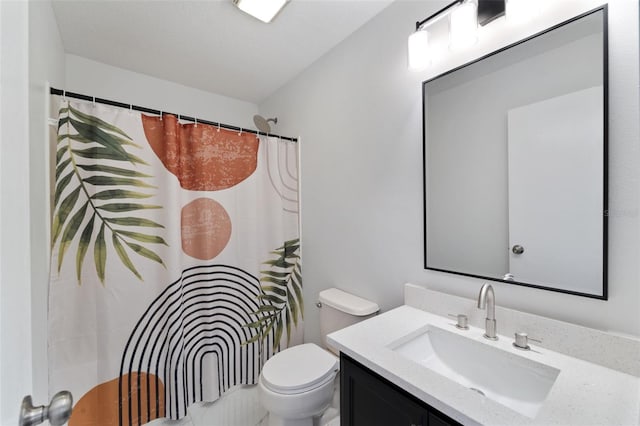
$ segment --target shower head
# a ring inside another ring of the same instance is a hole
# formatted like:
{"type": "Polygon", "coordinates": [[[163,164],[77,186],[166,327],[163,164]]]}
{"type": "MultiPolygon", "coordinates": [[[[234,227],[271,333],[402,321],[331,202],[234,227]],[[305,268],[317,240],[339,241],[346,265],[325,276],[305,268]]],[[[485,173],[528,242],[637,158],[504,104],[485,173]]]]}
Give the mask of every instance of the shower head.
{"type": "Polygon", "coordinates": [[[278,120],[276,116],[276,118],[272,118],[266,119],[260,115],[254,115],[253,120],[258,130],[265,133],[270,133],[271,131],[271,127],[269,123],[271,122],[275,124],[277,124],[278,120]]]}

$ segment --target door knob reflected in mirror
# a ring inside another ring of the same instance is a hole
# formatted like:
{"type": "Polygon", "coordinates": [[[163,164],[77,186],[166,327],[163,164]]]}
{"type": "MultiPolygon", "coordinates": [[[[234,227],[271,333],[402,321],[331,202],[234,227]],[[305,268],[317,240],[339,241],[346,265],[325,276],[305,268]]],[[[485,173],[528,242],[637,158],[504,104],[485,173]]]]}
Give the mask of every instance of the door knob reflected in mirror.
{"type": "Polygon", "coordinates": [[[512,252],[517,255],[524,253],[524,247],[520,245],[514,245],[512,248],[512,252]]]}
{"type": "Polygon", "coordinates": [[[71,416],[73,401],[72,394],[67,391],[61,391],[54,395],[49,405],[34,407],[32,403],[32,399],[30,395],[25,396],[22,402],[18,425],[21,426],[33,426],[42,423],[47,419],[52,426],[61,426],[67,422],[71,416]]]}

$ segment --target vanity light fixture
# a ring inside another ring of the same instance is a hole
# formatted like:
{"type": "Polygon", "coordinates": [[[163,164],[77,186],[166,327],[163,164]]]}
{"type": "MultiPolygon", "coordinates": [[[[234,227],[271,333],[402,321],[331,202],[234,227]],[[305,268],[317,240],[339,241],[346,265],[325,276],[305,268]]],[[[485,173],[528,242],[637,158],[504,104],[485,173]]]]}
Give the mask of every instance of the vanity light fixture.
{"type": "Polygon", "coordinates": [[[506,9],[505,11],[507,22],[511,24],[517,24],[525,22],[533,18],[539,14],[539,1],[535,0],[506,0],[506,9]]]}
{"type": "Polygon", "coordinates": [[[425,68],[430,64],[428,34],[427,29],[418,29],[408,37],[408,57],[409,63],[408,65],[410,70],[420,70],[425,68]]]}
{"type": "Polygon", "coordinates": [[[459,49],[468,47],[476,43],[477,39],[478,15],[478,3],[474,0],[467,0],[453,8],[449,14],[449,43],[450,49],[459,49]]]}
{"type": "Polygon", "coordinates": [[[437,12],[423,20],[416,22],[416,30],[409,38],[409,69],[418,70],[426,68],[430,63],[427,28],[445,17],[449,17],[449,48],[453,50],[473,45],[477,40],[477,34],[478,24],[484,25],[505,14],[505,0],[456,0],[437,12]]]}
{"type": "Polygon", "coordinates": [[[263,22],[268,23],[273,19],[288,2],[290,0],[233,0],[233,2],[239,9],[263,22]]]}

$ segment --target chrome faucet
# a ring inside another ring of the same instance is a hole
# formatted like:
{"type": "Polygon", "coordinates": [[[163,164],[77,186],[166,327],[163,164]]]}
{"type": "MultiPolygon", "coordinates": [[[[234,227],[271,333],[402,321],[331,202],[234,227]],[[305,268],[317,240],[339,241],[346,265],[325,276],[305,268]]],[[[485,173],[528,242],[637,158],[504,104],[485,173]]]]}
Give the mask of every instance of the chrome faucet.
{"type": "Polygon", "coordinates": [[[480,309],[486,309],[485,330],[484,337],[491,340],[497,340],[498,338],[496,332],[495,305],[495,296],[493,288],[490,284],[485,283],[480,290],[478,298],[477,307],[480,309]]]}

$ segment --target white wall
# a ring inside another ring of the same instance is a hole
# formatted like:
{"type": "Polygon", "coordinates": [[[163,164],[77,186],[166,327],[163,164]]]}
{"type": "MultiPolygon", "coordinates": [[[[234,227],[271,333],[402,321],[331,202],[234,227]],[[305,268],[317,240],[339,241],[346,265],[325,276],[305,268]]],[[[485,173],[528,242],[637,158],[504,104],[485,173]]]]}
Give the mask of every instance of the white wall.
{"type": "Polygon", "coordinates": [[[30,171],[29,175],[30,197],[30,237],[32,346],[33,350],[33,381],[31,393],[36,405],[49,402],[47,364],[47,322],[49,259],[49,227],[50,221],[48,200],[50,179],[48,155],[49,151],[49,127],[46,122],[49,115],[49,84],[56,86],[64,85],[64,50],[50,0],[29,1],[29,121],[30,171]]]}
{"type": "MultiPolygon", "coordinates": [[[[302,213],[307,340],[319,342],[318,311],[314,305],[319,290],[332,286],[337,286],[379,303],[384,310],[402,304],[402,283],[409,281],[465,297],[476,297],[481,280],[423,270],[423,222],[421,82],[446,70],[599,5],[597,1],[585,0],[547,3],[553,9],[526,26],[510,27],[498,20],[483,29],[481,41],[471,50],[450,56],[423,73],[407,72],[406,43],[415,23],[445,5],[446,1],[397,1],[260,105],[262,115],[279,116],[278,132],[301,136],[302,165],[302,213]]],[[[592,327],[640,336],[640,233],[638,207],[640,158],[638,152],[639,129],[638,62],[638,5],[636,0],[617,0],[609,4],[610,159],[609,300],[603,301],[493,282],[500,305],[592,327]]]]}
{"type": "Polygon", "coordinates": [[[22,396],[31,391],[32,370],[31,365],[32,358],[30,304],[30,282],[29,177],[28,106],[28,5],[26,1],[2,2],[0,7],[0,222],[0,424],[5,425],[17,424],[17,416],[22,396]]]}
{"type": "Polygon", "coordinates": [[[242,127],[254,128],[252,117],[257,113],[257,105],[251,103],[196,89],[105,64],[74,55],[66,54],[66,87],[57,87],[73,92],[170,112],[242,127]]]}

